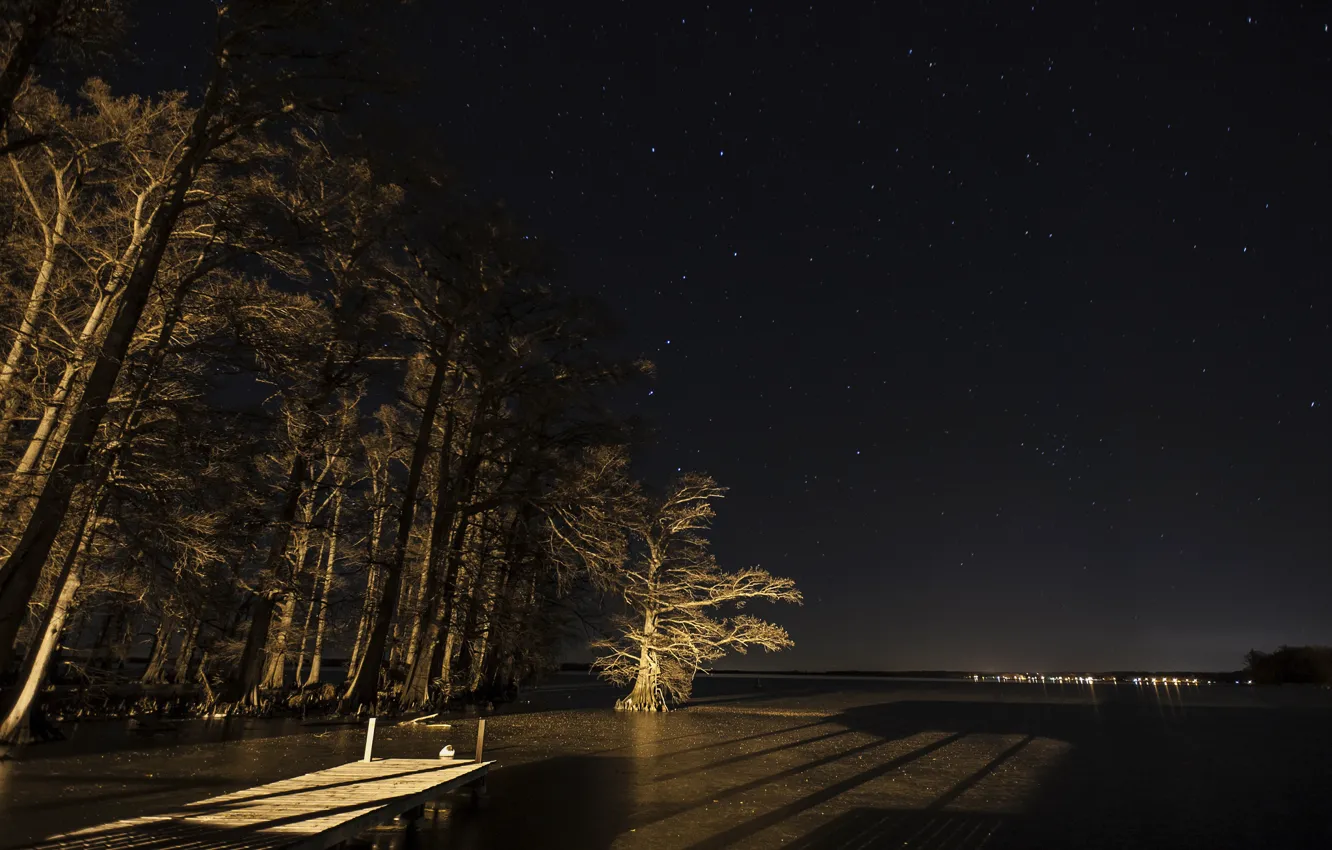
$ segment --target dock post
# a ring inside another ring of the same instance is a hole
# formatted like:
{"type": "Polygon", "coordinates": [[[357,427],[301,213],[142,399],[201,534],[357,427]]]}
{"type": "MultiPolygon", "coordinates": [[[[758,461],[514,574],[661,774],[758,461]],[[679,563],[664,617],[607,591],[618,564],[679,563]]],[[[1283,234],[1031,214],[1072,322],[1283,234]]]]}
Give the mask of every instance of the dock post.
{"type": "Polygon", "coordinates": [[[369,762],[371,761],[376,722],[376,716],[369,719],[366,742],[364,751],[363,762],[369,762]]]}
{"type": "MultiPolygon", "coordinates": [[[[485,808],[487,804],[487,793],[486,780],[484,777],[471,784],[471,793],[473,805],[477,808],[485,808]]],[[[481,763],[483,756],[485,729],[485,717],[478,719],[478,726],[475,753],[475,763],[481,763]]]]}

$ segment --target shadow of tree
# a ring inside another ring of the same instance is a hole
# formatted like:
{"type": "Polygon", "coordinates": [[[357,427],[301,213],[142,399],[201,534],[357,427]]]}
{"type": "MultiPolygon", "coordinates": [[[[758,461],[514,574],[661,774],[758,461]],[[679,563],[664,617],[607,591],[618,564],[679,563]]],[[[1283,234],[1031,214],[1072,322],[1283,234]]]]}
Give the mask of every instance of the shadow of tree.
{"type": "MultiPolygon", "coordinates": [[[[121,804],[142,798],[151,798],[162,794],[161,780],[151,777],[132,777],[121,775],[89,775],[77,777],[58,777],[47,775],[46,779],[55,779],[72,784],[92,784],[111,783],[135,786],[98,793],[80,791],[75,793],[80,805],[86,806],[116,801],[121,804]]],[[[202,777],[173,780],[170,789],[172,793],[188,789],[201,791],[212,788],[226,788],[235,784],[231,780],[202,777]]],[[[27,811],[34,812],[70,807],[70,800],[63,796],[53,799],[30,803],[25,807],[27,811]]]]}
{"type": "Polygon", "coordinates": [[[924,848],[931,850],[979,850],[987,845],[1000,829],[1006,818],[996,814],[948,813],[866,808],[858,808],[845,813],[809,834],[785,846],[789,850],[884,850],[903,847],[924,848]]]}
{"type": "MultiPolygon", "coordinates": [[[[983,768],[965,777],[919,811],[859,808],[820,829],[798,847],[905,846],[975,847],[982,839],[990,847],[1332,847],[1332,772],[1327,766],[1332,750],[1332,714],[1323,708],[1187,707],[1152,700],[1133,690],[1106,694],[1098,703],[943,701],[900,701],[851,709],[827,720],[829,724],[890,741],[929,732],[946,735],[925,750],[933,752],[972,734],[1022,736],[983,768]],[[1020,812],[997,816],[944,810],[1039,737],[1072,745],[1020,812]],[[862,838],[844,844],[853,833],[862,838]]],[[[886,774],[924,754],[919,751],[881,763],[692,843],[694,849],[727,847],[886,774]]],[[[867,751],[862,745],[745,783],[723,793],[747,791],[770,781],[867,751]]],[[[747,757],[741,755],[700,767],[705,770],[747,757]]]]}

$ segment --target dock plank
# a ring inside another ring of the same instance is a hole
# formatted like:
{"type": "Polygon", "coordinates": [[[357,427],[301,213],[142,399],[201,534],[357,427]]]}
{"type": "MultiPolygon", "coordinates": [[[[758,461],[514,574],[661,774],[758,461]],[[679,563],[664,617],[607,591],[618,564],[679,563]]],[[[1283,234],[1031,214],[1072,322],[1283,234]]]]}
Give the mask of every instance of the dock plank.
{"type": "Polygon", "coordinates": [[[403,814],[456,788],[483,780],[491,762],[427,759],[380,759],[352,763],[194,802],[163,815],[127,819],[52,837],[29,847],[33,850],[279,850],[323,850],[403,814]]]}

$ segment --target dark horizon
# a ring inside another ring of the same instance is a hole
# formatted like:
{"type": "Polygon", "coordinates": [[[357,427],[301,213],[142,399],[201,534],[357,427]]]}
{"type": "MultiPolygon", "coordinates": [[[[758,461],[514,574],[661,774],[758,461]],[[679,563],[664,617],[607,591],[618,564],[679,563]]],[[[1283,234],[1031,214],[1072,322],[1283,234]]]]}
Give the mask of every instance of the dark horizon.
{"type": "MultiPolygon", "coordinates": [[[[806,604],[772,611],[796,641],[792,651],[743,659],[757,669],[865,667],[1004,669],[1232,669],[1248,649],[1332,642],[1328,392],[1330,216],[1317,175],[1332,172],[1325,126],[1330,35],[1313,8],[1276,7],[1255,15],[1235,5],[1175,11],[1144,2],[1104,8],[1017,3],[967,11],[793,5],[672,10],[592,3],[573,6],[403,7],[379,36],[410,62],[416,88],[353,114],[370,141],[407,142],[458,168],[457,186],[479,205],[501,199],[529,231],[562,251],[565,285],[604,298],[624,328],[619,346],[657,362],[657,379],[631,404],[657,431],[636,462],[649,481],[679,470],[705,470],[731,491],[719,507],[714,544],[724,566],[756,565],[796,579],[806,604]]],[[[145,3],[144,79],[197,79],[188,34],[210,4],[145,3]]]]}

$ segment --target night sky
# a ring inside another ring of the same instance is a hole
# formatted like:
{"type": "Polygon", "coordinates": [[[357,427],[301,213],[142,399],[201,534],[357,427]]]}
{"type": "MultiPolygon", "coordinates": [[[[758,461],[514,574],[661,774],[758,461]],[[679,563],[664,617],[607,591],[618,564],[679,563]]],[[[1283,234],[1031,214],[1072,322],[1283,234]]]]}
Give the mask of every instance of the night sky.
{"type": "MultiPolygon", "coordinates": [[[[631,405],[656,427],[639,466],[656,481],[678,468],[708,471],[729,488],[714,535],[723,565],[757,564],[798,580],[807,604],[766,612],[790,628],[796,649],[743,660],[750,668],[1237,669],[1249,647],[1332,642],[1332,506],[1329,497],[1329,302],[1332,47],[1327,4],[1047,3],[642,4],[580,3],[414,3],[385,19],[392,56],[418,78],[410,94],[362,109],[370,136],[431,151],[457,169],[457,185],[479,201],[502,200],[533,236],[559,247],[566,286],[603,297],[622,326],[620,349],[655,360],[659,375],[631,405]]],[[[138,36],[147,71],[181,68],[186,14],[176,2],[150,3],[138,36]]]]}

